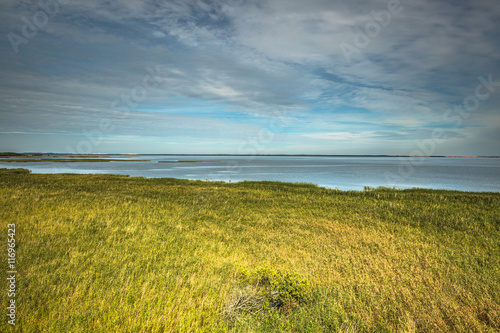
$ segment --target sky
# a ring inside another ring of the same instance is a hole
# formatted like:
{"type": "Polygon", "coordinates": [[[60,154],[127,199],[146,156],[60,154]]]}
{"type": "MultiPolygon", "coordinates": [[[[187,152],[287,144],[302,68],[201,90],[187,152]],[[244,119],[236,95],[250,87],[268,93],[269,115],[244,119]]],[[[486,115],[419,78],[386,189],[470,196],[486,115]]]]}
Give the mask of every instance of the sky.
{"type": "Polygon", "coordinates": [[[39,1],[1,0],[0,5],[0,151],[73,153],[274,154],[500,155],[500,4],[498,0],[446,1],[414,0],[261,0],[168,0],[164,1],[130,0],[43,0],[39,1]]]}

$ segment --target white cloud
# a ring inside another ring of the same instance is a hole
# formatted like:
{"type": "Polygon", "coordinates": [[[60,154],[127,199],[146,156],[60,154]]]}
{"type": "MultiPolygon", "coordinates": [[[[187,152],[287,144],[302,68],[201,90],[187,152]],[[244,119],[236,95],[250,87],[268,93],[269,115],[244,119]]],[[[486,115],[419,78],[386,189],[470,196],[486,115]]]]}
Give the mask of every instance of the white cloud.
{"type": "MultiPolygon", "coordinates": [[[[68,0],[61,4],[60,12],[16,55],[10,49],[1,51],[0,66],[1,99],[4,103],[0,110],[3,130],[25,132],[29,129],[41,133],[73,132],[95,122],[95,117],[113,116],[108,107],[113,101],[143,82],[146,66],[163,65],[161,86],[149,89],[147,99],[140,103],[129,120],[134,123],[119,120],[120,135],[127,131],[155,136],[162,131],[168,136],[190,132],[204,138],[218,136],[226,126],[234,130],[227,135],[235,140],[269,125],[263,119],[277,111],[286,111],[289,120],[288,136],[279,137],[282,147],[301,147],[299,140],[309,140],[306,146],[311,147],[325,140],[346,140],[365,144],[366,140],[380,142],[392,136],[393,141],[426,133],[417,129],[445,126],[442,119],[443,112],[473,92],[479,75],[496,74],[500,44],[496,36],[500,20],[500,7],[492,0],[465,1],[460,4],[423,0],[416,2],[402,1],[403,10],[348,64],[339,46],[341,42],[353,43],[353,26],[363,27],[372,18],[369,13],[387,8],[387,1],[354,1],[293,0],[241,1],[236,5],[229,5],[228,0],[211,2],[202,0],[138,1],[129,0],[84,2],[68,0]],[[207,120],[208,110],[199,111],[198,117],[193,117],[201,103],[221,107],[218,111],[210,110],[213,119],[207,120]],[[204,122],[209,122],[211,130],[202,130],[204,122]],[[158,110],[168,110],[168,116],[158,110]]],[[[31,1],[7,2],[3,1],[0,26],[9,31],[20,31],[20,17],[32,15],[38,9],[31,1]]],[[[465,127],[486,126],[490,134],[500,101],[492,97],[464,123],[465,127]]],[[[461,135],[493,150],[495,143],[485,144],[480,131],[471,131],[461,135]]],[[[8,44],[5,33],[0,39],[8,44]]]]}

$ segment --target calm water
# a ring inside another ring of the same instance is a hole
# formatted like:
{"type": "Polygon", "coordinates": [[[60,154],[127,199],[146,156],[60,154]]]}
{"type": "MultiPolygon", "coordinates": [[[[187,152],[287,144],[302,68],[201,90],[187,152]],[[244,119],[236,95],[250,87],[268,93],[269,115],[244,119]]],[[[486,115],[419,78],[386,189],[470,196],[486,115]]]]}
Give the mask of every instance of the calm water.
{"type": "Polygon", "coordinates": [[[135,155],[133,156],[122,156],[121,159],[147,159],[151,162],[84,162],[62,163],[41,162],[13,163],[0,163],[0,168],[26,168],[35,173],[102,173],[149,177],[162,177],[232,181],[255,180],[265,180],[314,183],[324,187],[346,190],[363,190],[364,186],[385,186],[403,188],[410,188],[414,187],[440,189],[451,189],[467,191],[485,191],[500,192],[500,158],[422,158],[410,164],[408,158],[386,157],[367,157],[255,156],[165,156],[135,155]],[[158,163],[158,161],[176,161],[179,160],[216,160],[220,162],[186,163],[158,163]]]}

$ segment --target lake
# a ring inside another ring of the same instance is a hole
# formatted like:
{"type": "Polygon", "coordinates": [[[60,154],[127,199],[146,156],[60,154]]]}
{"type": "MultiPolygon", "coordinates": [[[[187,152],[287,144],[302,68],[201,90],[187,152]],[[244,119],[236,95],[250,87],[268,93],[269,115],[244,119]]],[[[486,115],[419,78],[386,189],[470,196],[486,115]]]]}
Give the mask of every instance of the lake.
{"type": "Polygon", "coordinates": [[[26,168],[35,173],[69,173],[92,174],[101,173],[148,177],[169,177],[173,178],[230,181],[234,182],[246,180],[263,180],[312,183],[324,187],[345,190],[363,190],[365,186],[375,187],[384,186],[402,188],[411,188],[415,187],[435,189],[447,189],[467,191],[481,191],[500,192],[500,158],[447,158],[435,157],[429,158],[387,157],[302,156],[218,156],[128,155],[121,155],[113,158],[124,161],[100,162],[74,162],[68,163],[36,162],[10,163],[0,162],[0,168],[26,168]],[[179,160],[211,160],[206,162],[175,163],[179,160]],[[147,162],[129,162],[133,159],[151,160],[147,162]],[[162,163],[158,161],[169,161],[174,163],[162,163]]]}

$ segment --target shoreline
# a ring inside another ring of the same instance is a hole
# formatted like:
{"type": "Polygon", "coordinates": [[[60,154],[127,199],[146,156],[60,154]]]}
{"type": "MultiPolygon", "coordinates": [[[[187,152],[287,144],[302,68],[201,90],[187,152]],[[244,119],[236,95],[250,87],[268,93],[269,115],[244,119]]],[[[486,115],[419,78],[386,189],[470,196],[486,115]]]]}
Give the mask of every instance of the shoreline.
{"type": "Polygon", "coordinates": [[[363,189],[341,189],[337,187],[331,187],[327,185],[318,184],[306,182],[290,182],[274,180],[213,180],[197,178],[156,177],[136,176],[132,176],[128,174],[108,173],[70,173],[64,172],[52,173],[34,172],[31,170],[23,168],[9,167],[0,167],[0,173],[4,170],[16,170],[20,173],[38,175],[67,175],[90,176],[110,176],[125,177],[128,179],[157,179],[187,181],[209,183],[221,183],[229,185],[231,184],[252,183],[273,184],[287,186],[303,186],[329,190],[340,192],[357,192],[380,191],[423,191],[467,193],[476,194],[491,194],[496,195],[500,194],[500,190],[496,192],[494,191],[480,191],[436,188],[414,187],[407,187],[403,188],[382,186],[363,186],[363,189]]]}

